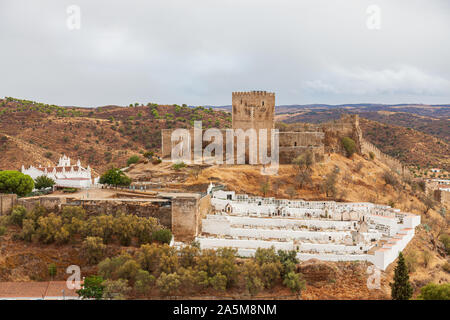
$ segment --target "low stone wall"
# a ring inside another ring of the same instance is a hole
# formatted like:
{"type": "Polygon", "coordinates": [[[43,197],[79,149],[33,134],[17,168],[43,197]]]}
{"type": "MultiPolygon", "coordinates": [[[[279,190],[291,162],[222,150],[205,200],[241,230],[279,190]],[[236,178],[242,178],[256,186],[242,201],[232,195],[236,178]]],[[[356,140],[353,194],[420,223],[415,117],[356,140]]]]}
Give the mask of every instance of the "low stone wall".
{"type": "Polygon", "coordinates": [[[113,214],[120,212],[137,215],[143,217],[153,217],[158,219],[160,224],[170,229],[172,228],[171,221],[172,215],[170,201],[164,202],[140,201],[124,201],[113,199],[115,200],[71,200],[66,203],[62,207],[70,205],[80,206],[85,210],[88,215],[113,214]]]}
{"type": "Polygon", "coordinates": [[[37,206],[42,206],[46,208],[47,210],[52,211],[57,211],[61,209],[61,205],[65,203],[66,202],[66,198],[60,197],[31,197],[29,198],[22,198],[18,199],[17,204],[22,206],[29,211],[33,209],[37,206]]]}
{"type": "Polygon", "coordinates": [[[15,194],[0,194],[0,215],[5,215],[10,213],[12,208],[16,205],[17,201],[17,195],[15,194]]]}
{"type": "Polygon", "coordinates": [[[450,205],[450,191],[438,189],[434,191],[434,195],[436,200],[445,205],[450,205]]]}
{"type": "Polygon", "coordinates": [[[176,240],[179,241],[192,241],[201,231],[201,220],[210,211],[210,196],[208,195],[202,197],[199,195],[194,196],[178,196],[172,199],[172,231],[176,240]]]}

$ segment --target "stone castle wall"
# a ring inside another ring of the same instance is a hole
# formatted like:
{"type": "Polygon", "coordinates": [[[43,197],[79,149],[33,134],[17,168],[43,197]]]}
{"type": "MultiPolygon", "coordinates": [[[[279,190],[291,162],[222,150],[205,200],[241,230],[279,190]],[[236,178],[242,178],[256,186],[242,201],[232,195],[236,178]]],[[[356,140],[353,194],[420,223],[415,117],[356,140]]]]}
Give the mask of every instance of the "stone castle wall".
{"type": "Polygon", "coordinates": [[[377,159],[393,170],[402,175],[409,176],[410,173],[407,167],[403,165],[400,161],[380,151],[376,146],[364,139],[362,139],[361,144],[361,153],[369,155],[370,152],[374,153],[375,159],[377,159]]]}
{"type": "MultiPolygon", "coordinates": [[[[373,152],[376,158],[399,173],[408,176],[410,171],[397,160],[383,153],[375,146],[364,139],[359,124],[359,116],[343,114],[340,119],[316,125],[306,124],[299,127],[298,131],[284,132],[279,132],[280,164],[289,164],[296,157],[307,152],[312,152],[317,160],[325,159],[326,154],[335,153],[346,154],[341,142],[343,137],[350,137],[355,141],[358,154],[373,152]]],[[[257,130],[262,129],[270,130],[274,128],[275,102],[275,94],[264,91],[253,91],[249,92],[232,92],[232,128],[246,130],[253,128],[257,130]]],[[[162,157],[168,159],[171,155],[172,148],[177,142],[171,143],[171,135],[173,130],[165,128],[162,132],[163,139],[162,148],[162,157]]],[[[222,128],[224,147],[223,152],[225,156],[226,133],[222,128]]],[[[249,147],[247,138],[246,153],[246,163],[248,163],[248,153],[249,147]]],[[[268,150],[270,150],[270,134],[268,134],[268,150]]],[[[210,142],[202,142],[203,149],[210,142]]],[[[193,152],[194,144],[191,140],[191,149],[193,152]]],[[[193,137],[193,129],[190,129],[191,137],[193,137]]],[[[236,139],[235,142],[235,156],[236,154],[236,139]]]]}
{"type": "Polygon", "coordinates": [[[267,129],[270,133],[270,129],[274,128],[275,102],[275,95],[276,94],[264,91],[253,91],[249,92],[232,92],[232,125],[233,129],[241,129],[246,130],[250,128],[253,128],[257,130],[262,129],[267,129]]]}
{"type": "Polygon", "coordinates": [[[15,194],[0,194],[0,216],[3,215],[9,214],[14,206],[16,205],[17,201],[17,195],[15,194]]]}
{"type": "Polygon", "coordinates": [[[171,222],[173,234],[177,241],[192,241],[201,231],[201,219],[206,215],[210,208],[210,196],[207,195],[203,197],[178,197],[172,201],[172,218],[171,222]]]}

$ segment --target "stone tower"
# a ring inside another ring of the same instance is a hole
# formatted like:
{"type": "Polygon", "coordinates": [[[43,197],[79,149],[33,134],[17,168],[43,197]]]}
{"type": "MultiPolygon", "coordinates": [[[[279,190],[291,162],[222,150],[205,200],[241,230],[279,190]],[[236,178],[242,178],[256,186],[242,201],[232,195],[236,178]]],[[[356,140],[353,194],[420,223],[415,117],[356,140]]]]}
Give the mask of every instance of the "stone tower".
{"type": "Polygon", "coordinates": [[[263,91],[253,91],[249,92],[232,92],[232,129],[241,129],[246,130],[252,128],[257,130],[262,129],[268,129],[268,137],[270,137],[270,130],[274,128],[275,100],[275,93],[263,91]]]}

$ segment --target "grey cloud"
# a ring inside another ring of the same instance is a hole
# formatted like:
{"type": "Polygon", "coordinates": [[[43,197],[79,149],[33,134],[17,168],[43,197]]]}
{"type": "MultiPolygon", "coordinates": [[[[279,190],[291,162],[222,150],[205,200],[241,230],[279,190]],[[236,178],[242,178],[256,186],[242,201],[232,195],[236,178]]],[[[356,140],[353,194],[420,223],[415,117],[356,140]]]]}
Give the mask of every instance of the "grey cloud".
{"type": "Polygon", "coordinates": [[[197,105],[208,104],[230,104],[231,91],[258,89],[276,91],[278,104],[305,103],[345,103],[368,102],[393,103],[407,102],[450,103],[450,71],[449,56],[450,6],[448,1],[390,0],[371,1],[345,0],[272,1],[202,0],[127,1],[83,0],[60,1],[2,0],[0,4],[0,65],[3,75],[0,79],[0,96],[12,96],[65,105],[95,106],[109,104],[128,104],[134,102],[185,103],[197,105]],[[73,4],[81,7],[81,30],[69,31],[66,26],[66,7],[73,4]],[[370,30],[366,28],[367,7],[374,3],[381,8],[381,30],[370,30]]]}

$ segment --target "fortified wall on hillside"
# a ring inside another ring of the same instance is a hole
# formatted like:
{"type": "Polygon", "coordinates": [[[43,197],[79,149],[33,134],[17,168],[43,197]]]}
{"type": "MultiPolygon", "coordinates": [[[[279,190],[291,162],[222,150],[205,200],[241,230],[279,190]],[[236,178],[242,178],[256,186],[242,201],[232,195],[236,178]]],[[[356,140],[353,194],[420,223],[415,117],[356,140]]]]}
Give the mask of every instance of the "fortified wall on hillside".
{"type": "MultiPolygon", "coordinates": [[[[400,173],[406,173],[401,163],[397,160],[384,154],[376,147],[363,139],[358,116],[345,114],[340,119],[316,125],[307,124],[293,131],[278,131],[279,151],[279,159],[281,164],[289,164],[298,156],[311,151],[315,157],[316,161],[321,161],[331,153],[345,153],[341,141],[343,137],[350,137],[355,141],[358,154],[368,154],[372,152],[379,160],[400,173]]],[[[236,131],[240,129],[244,132],[250,129],[255,129],[258,135],[257,144],[259,140],[259,129],[266,129],[269,154],[271,143],[270,130],[275,129],[275,93],[263,91],[252,91],[248,92],[232,92],[232,129],[236,131]]],[[[162,159],[169,159],[173,148],[179,141],[171,141],[172,129],[162,129],[162,159]]],[[[246,139],[246,163],[250,163],[248,158],[250,139],[246,139]]],[[[228,143],[225,129],[221,129],[224,145],[228,143]]],[[[203,149],[211,142],[202,141],[203,149]]],[[[236,137],[233,137],[234,148],[236,151],[236,137]]],[[[192,141],[190,145],[192,151],[194,147],[192,141]]],[[[193,128],[189,133],[194,136],[193,128]]],[[[256,145],[258,151],[259,145],[256,145]]]]}

